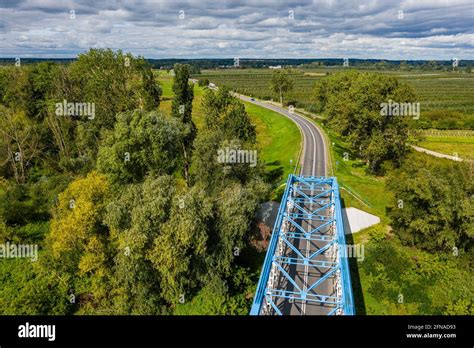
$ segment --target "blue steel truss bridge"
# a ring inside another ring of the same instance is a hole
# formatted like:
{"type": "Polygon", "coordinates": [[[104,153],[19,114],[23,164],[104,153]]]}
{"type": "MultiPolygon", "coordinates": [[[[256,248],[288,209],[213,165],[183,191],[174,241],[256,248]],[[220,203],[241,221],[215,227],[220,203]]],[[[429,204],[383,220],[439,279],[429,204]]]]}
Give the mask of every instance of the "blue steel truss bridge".
{"type": "Polygon", "coordinates": [[[338,185],[335,177],[298,176],[291,174],[288,179],[270,241],[250,315],[351,315],[355,314],[347,254],[338,185]]]}

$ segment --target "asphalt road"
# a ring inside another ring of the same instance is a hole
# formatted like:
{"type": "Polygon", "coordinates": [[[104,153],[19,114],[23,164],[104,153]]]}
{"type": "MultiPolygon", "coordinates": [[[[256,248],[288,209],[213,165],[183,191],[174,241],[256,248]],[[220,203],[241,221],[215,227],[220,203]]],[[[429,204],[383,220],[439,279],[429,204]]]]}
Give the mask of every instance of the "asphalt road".
{"type": "MultiPolygon", "coordinates": [[[[326,176],[327,153],[322,133],[316,125],[302,116],[294,112],[290,113],[289,110],[269,103],[258,101],[242,95],[238,95],[241,99],[282,114],[295,122],[301,131],[303,138],[303,147],[300,160],[300,175],[311,176],[326,176]]],[[[326,315],[333,307],[329,305],[311,301],[303,301],[295,299],[291,301],[285,300],[275,303],[284,315],[326,315]]],[[[300,288],[306,290],[326,273],[327,268],[321,267],[311,267],[302,265],[293,265],[285,269],[295,281],[300,288]]],[[[293,244],[301,253],[307,257],[324,246],[328,242],[320,241],[312,241],[305,239],[294,239],[293,244]]],[[[314,299],[320,298],[324,296],[334,295],[334,285],[331,279],[314,288],[309,291],[309,295],[314,299]]],[[[296,291],[295,286],[282,275],[278,281],[278,289],[289,291],[296,291]]],[[[314,221],[299,221],[300,225],[307,231],[316,228],[322,222],[314,221]]],[[[296,257],[296,253],[287,246],[284,252],[285,256],[296,257]]],[[[319,207],[317,203],[312,205],[302,207],[307,211],[313,211],[319,207]]],[[[330,261],[323,253],[322,254],[315,257],[314,260],[323,261],[330,261]]],[[[328,230],[323,230],[322,234],[328,233],[328,230]]],[[[317,194],[316,192],[308,191],[304,193],[312,193],[317,194]]]]}

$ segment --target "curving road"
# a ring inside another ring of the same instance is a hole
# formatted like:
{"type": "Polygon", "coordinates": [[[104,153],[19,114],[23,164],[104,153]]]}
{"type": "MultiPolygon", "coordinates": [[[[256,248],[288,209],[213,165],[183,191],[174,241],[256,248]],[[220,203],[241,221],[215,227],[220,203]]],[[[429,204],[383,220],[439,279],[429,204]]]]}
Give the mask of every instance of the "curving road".
{"type": "Polygon", "coordinates": [[[278,106],[264,102],[253,100],[249,97],[234,93],[238,97],[243,100],[279,113],[292,120],[299,128],[303,136],[303,149],[300,161],[301,166],[300,175],[311,176],[326,176],[327,154],[325,143],[320,129],[312,122],[295,112],[291,113],[288,110],[278,106]]]}
{"type": "MultiPolygon", "coordinates": [[[[299,128],[303,137],[303,146],[300,161],[300,175],[311,176],[326,176],[327,154],[325,142],[321,131],[315,124],[304,117],[296,113],[275,105],[255,100],[243,95],[236,94],[240,99],[277,112],[292,120],[299,128]]],[[[290,315],[326,315],[332,308],[326,305],[312,302],[302,301],[291,301],[286,300],[277,304],[283,314],[290,315]]],[[[323,268],[309,269],[308,266],[298,265],[292,265],[287,271],[301,289],[307,289],[325,274],[327,270],[323,268]]],[[[304,240],[294,240],[293,244],[307,257],[324,246],[327,242],[304,240]]],[[[334,286],[328,282],[324,282],[316,288],[309,291],[310,294],[323,296],[334,295],[334,286]]],[[[282,276],[279,282],[278,288],[282,290],[293,291],[295,287],[282,276]]],[[[318,222],[301,221],[301,226],[308,231],[318,227],[318,222]]],[[[325,255],[321,254],[316,257],[317,260],[324,261],[330,261],[325,255]]],[[[311,205],[303,208],[309,212],[317,208],[311,205]]],[[[288,249],[288,256],[294,252],[288,249]]],[[[306,193],[314,194],[312,191],[306,193]]]]}

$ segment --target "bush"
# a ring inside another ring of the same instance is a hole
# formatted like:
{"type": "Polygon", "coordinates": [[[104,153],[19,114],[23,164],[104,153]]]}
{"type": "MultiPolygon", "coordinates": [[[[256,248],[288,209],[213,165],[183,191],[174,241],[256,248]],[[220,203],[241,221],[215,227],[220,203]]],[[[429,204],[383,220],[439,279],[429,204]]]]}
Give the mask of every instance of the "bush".
{"type": "Polygon", "coordinates": [[[202,78],[198,80],[198,85],[202,87],[208,86],[209,84],[209,79],[205,78],[202,78]]]}

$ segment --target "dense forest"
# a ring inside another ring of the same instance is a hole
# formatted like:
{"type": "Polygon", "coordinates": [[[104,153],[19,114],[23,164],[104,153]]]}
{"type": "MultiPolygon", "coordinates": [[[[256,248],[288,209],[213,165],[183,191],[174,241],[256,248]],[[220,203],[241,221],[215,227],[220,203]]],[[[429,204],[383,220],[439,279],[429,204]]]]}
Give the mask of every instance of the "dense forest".
{"type": "Polygon", "coordinates": [[[270,185],[265,182],[262,167],[241,163],[230,165],[216,161],[217,150],[222,147],[255,148],[255,128],[241,103],[225,89],[218,92],[207,91],[203,101],[206,117],[203,128],[198,131],[192,117],[193,85],[188,82],[190,66],[178,64],[174,66],[173,103],[171,115],[159,111],[161,91],[152,71],[152,66],[143,59],[117,51],[92,49],[67,65],[48,62],[0,67],[0,243],[39,244],[39,256],[37,262],[27,259],[4,259],[0,263],[0,314],[169,314],[190,311],[186,304],[193,303],[190,313],[225,314],[247,314],[258,277],[248,266],[255,254],[252,244],[253,216],[260,203],[268,197],[270,185]]]}

